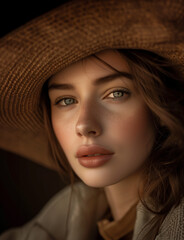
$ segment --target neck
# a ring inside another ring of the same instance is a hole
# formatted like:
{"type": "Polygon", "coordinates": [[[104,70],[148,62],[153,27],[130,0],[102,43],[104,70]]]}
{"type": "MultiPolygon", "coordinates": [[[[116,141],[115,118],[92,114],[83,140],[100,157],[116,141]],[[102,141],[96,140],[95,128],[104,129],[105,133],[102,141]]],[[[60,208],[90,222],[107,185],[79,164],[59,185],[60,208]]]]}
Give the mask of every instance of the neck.
{"type": "Polygon", "coordinates": [[[129,177],[115,184],[105,187],[105,192],[114,220],[118,220],[123,217],[126,213],[131,207],[133,205],[139,200],[139,196],[138,193],[141,180],[140,174],[136,174],[134,175],[129,177]]]}

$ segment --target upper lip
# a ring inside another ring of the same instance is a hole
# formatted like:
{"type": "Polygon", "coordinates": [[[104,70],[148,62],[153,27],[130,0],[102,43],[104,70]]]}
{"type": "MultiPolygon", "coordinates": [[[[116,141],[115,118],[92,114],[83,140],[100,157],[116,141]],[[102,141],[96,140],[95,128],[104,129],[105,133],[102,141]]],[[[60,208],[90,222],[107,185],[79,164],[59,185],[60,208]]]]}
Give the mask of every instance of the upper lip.
{"type": "Polygon", "coordinates": [[[77,152],[76,155],[77,158],[83,157],[87,155],[99,154],[110,155],[108,154],[112,154],[114,153],[106,149],[105,148],[98,145],[84,145],[80,147],[77,152]]]}

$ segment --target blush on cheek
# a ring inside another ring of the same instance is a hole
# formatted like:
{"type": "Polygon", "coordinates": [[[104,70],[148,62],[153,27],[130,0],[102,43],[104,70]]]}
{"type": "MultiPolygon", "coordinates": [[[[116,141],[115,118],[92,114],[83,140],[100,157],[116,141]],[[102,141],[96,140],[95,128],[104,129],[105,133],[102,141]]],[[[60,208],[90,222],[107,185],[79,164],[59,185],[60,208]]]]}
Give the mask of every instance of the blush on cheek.
{"type": "Polygon", "coordinates": [[[143,140],[147,141],[149,139],[148,138],[152,137],[152,129],[153,127],[152,122],[150,116],[148,112],[145,108],[140,108],[136,111],[132,112],[132,114],[127,115],[123,117],[117,121],[114,122],[114,131],[113,131],[117,138],[123,139],[121,140],[124,142],[133,142],[138,140],[139,141],[143,140]]]}
{"type": "Polygon", "coordinates": [[[132,116],[128,118],[125,124],[125,130],[127,134],[129,137],[133,137],[137,136],[139,137],[143,137],[148,133],[149,125],[150,125],[148,121],[146,116],[140,113],[135,116],[132,116]]]}

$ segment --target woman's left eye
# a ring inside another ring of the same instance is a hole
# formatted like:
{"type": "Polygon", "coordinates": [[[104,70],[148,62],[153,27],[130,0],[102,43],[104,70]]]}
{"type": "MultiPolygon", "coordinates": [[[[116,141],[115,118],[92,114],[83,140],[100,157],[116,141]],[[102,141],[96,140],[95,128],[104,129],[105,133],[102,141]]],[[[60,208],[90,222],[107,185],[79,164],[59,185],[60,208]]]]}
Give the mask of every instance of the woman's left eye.
{"type": "Polygon", "coordinates": [[[115,90],[108,95],[108,96],[113,95],[113,97],[107,97],[115,100],[118,98],[120,98],[124,96],[125,95],[130,95],[130,92],[127,90],[126,90],[119,89],[115,90]]]}

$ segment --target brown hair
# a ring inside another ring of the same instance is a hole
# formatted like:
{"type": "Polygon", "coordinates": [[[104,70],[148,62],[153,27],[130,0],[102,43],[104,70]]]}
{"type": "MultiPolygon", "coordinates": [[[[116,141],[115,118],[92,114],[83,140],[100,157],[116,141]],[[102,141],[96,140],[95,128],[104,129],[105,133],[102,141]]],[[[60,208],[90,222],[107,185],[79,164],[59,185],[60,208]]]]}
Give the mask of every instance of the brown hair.
{"type": "MultiPolygon", "coordinates": [[[[154,53],[143,50],[127,49],[118,50],[126,59],[131,71],[136,89],[141,95],[149,109],[154,121],[156,132],[157,133],[155,142],[149,157],[145,163],[144,172],[144,178],[145,182],[143,192],[141,196],[141,200],[143,204],[147,209],[156,214],[156,216],[153,220],[154,224],[151,230],[155,232],[155,237],[158,231],[160,225],[163,220],[172,207],[176,207],[184,194],[184,150],[183,152],[184,141],[184,82],[177,66],[175,66],[168,60],[154,53]]],[[[51,122],[50,104],[47,91],[47,82],[43,88],[44,95],[42,103],[46,128],[48,135],[50,149],[51,155],[59,167],[61,174],[68,172],[73,182],[75,174],[72,170],[54,134],[51,122]]],[[[109,66],[109,65],[95,55],[92,55],[95,57],[109,66]]],[[[151,239],[148,234],[144,239],[151,239]]],[[[117,70],[110,66],[112,68],[116,71],[117,70]]]]}
{"type": "MultiPolygon", "coordinates": [[[[155,238],[161,223],[171,208],[179,205],[180,201],[184,194],[184,153],[183,149],[184,143],[184,80],[178,66],[176,66],[164,58],[154,53],[142,50],[119,50],[125,56],[134,77],[135,86],[141,95],[150,110],[152,114],[156,129],[157,136],[153,148],[147,161],[146,162],[144,170],[145,182],[143,192],[143,196],[140,197],[143,204],[147,209],[156,214],[156,216],[153,220],[155,233],[155,238]]],[[[150,239],[149,232],[145,238],[146,239],[150,239]]]]}

